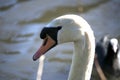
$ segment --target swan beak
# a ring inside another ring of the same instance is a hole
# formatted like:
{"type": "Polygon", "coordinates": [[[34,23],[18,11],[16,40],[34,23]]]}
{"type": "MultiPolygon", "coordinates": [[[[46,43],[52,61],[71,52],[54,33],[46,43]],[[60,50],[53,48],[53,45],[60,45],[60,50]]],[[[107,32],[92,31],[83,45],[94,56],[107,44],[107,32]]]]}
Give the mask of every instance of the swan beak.
{"type": "Polygon", "coordinates": [[[48,36],[44,39],[43,40],[43,44],[42,45],[38,50],[33,56],[33,60],[35,61],[49,50],[55,46],[56,45],[56,41],[54,40],[49,36],[48,36]]]}

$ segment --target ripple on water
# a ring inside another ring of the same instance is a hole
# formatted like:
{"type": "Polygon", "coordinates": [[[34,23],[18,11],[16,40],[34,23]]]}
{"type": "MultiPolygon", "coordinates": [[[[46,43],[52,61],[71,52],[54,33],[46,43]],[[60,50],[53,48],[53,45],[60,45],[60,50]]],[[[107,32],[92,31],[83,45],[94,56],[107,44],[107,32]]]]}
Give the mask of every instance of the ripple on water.
{"type": "Polygon", "coordinates": [[[39,33],[42,28],[41,26],[44,26],[41,24],[26,24],[24,25],[13,25],[15,26],[11,25],[4,25],[4,26],[0,28],[0,34],[1,32],[0,36],[1,34],[0,39],[0,46],[1,44],[0,49],[0,53],[7,54],[16,54],[23,53],[27,53],[27,50],[28,52],[33,43],[36,39],[37,38],[39,37],[39,33]],[[11,26],[10,28],[8,27],[11,26]]]}

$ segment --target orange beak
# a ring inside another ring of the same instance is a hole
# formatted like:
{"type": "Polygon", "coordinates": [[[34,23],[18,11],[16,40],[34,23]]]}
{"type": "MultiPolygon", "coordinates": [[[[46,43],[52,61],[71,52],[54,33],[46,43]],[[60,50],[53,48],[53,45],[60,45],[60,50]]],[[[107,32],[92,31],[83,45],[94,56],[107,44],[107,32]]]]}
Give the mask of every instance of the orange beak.
{"type": "Polygon", "coordinates": [[[56,43],[51,37],[47,35],[47,36],[44,40],[43,38],[43,43],[41,47],[39,49],[33,56],[33,60],[35,61],[49,50],[56,45],[56,43]]]}

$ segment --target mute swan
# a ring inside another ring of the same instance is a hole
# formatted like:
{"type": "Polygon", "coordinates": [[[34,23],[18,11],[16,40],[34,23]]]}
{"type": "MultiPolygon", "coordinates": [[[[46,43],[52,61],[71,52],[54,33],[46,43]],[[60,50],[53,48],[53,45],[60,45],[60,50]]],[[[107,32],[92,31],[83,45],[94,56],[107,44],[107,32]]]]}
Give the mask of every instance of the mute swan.
{"type": "Polygon", "coordinates": [[[120,56],[119,47],[118,40],[115,38],[113,38],[109,39],[105,37],[103,38],[102,39],[99,43],[97,43],[96,47],[96,51],[98,58],[98,62],[99,60],[100,65],[103,70],[104,73],[110,74],[118,76],[120,76],[120,56]]]}
{"type": "Polygon", "coordinates": [[[95,40],[93,32],[91,28],[87,22],[82,18],[79,16],[71,14],[67,15],[64,15],[57,18],[53,20],[45,27],[43,29],[41,32],[40,36],[43,40],[43,44],[42,45],[36,53],[34,54],[33,59],[34,61],[38,59],[40,56],[44,54],[49,50],[55,46],[59,44],[69,42],[73,42],[74,44],[74,55],[73,53],[71,68],[69,74],[68,80],[90,80],[93,63],[95,50],[95,40]]]}

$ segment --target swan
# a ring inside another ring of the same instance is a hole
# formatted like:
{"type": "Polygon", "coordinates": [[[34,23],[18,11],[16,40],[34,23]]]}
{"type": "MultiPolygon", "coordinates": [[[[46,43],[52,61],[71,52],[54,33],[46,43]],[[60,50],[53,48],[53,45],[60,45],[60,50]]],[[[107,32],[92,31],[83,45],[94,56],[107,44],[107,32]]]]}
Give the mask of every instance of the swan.
{"type": "Polygon", "coordinates": [[[49,50],[59,44],[65,43],[68,42],[73,42],[74,44],[74,51],[72,59],[72,62],[68,78],[68,80],[90,80],[91,74],[92,69],[94,60],[95,46],[95,39],[93,31],[88,23],[81,17],[77,15],[71,14],[67,14],[69,15],[64,15],[56,18],[54,19],[44,27],[40,34],[41,39],[43,39],[43,43],[41,47],[39,49],[33,56],[33,60],[35,61],[49,50]]]}
{"type": "Polygon", "coordinates": [[[96,51],[95,49],[98,59],[99,63],[104,73],[111,74],[116,76],[120,76],[120,53],[118,40],[116,38],[112,38],[110,39],[106,36],[104,37],[98,42],[96,46],[96,51]]]}
{"type": "Polygon", "coordinates": [[[116,76],[120,76],[120,56],[119,47],[118,40],[116,38],[112,38],[112,40],[111,38],[108,44],[107,51],[107,53],[104,60],[104,67],[103,65],[104,70],[105,70],[111,74],[115,75],[116,76]],[[109,71],[109,69],[110,69],[110,70],[109,71]]]}

